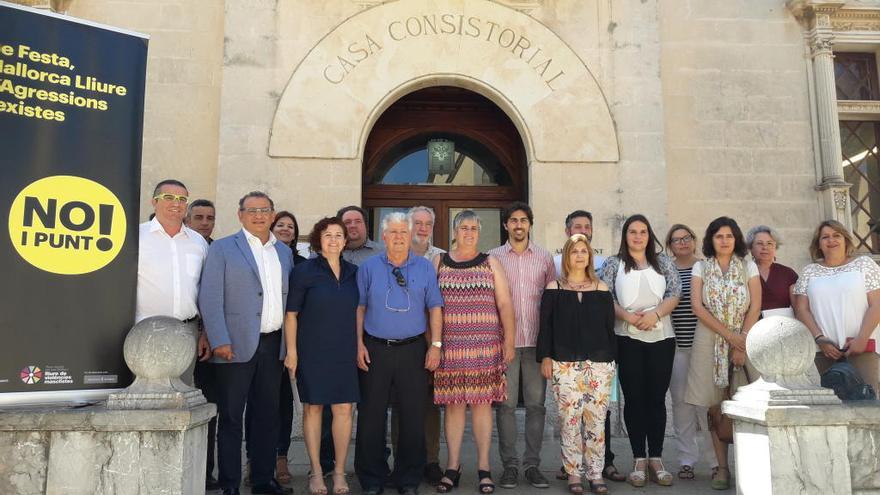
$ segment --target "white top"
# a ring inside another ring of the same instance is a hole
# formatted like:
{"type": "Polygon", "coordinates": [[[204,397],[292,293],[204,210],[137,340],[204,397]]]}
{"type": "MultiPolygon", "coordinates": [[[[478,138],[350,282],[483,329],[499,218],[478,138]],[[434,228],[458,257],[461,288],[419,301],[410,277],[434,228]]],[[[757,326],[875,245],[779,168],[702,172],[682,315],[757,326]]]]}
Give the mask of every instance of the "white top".
{"type": "MultiPolygon", "coordinates": [[[[750,280],[754,277],[759,276],[759,270],[755,262],[751,260],[747,260],[743,259],[743,261],[746,265],[747,275],[747,279],[750,280]]],[[[693,265],[692,272],[692,277],[698,277],[703,279],[703,260],[699,260],[693,265]]]]}
{"type": "Polygon", "coordinates": [[[281,266],[275,246],[276,240],[275,236],[270,232],[269,239],[265,244],[261,243],[260,239],[250,233],[246,229],[242,229],[257,265],[261,284],[263,289],[263,302],[262,306],[260,332],[269,333],[281,328],[283,321],[283,309],[281,288],[283,284],[281,266]]]}
{"type": "MultiPolygon", "coordinates": [[[[553,259],[557,278],[562,278],[562,264],[561,266],[562,253],[554,255],[553,259]]],[[[594,269],[598,275],[601,271],[601,270],[605,262],[606,258],[600,255],[594,255],[594,269]]]]}
{"type": "MultiPolygon", "coordinates": [[[[624,309],[631,312],[640,311],[655,311],[657,306],[663,301],[663,297],[666,291],[666,277],[651,267],[645,269],[625,271],[625,264],[620,262],[615,281],[615,289],[618,302],[624,309]]],[[[665,315],[655,326],[653,330],[643,331],[621,319],[615,319],[615,331],[617,335],[629,337],[635,340],[651,343],[674,337],[674,331],[669,315],[665,315]]]]}
{"type": "Polygon", "coordinates": [[[197,298],[202,267],[207,253],[208,245],[202,235],[184,225],[174,237],[169,236],[156,218],[139,225],[139,252],[135,323],[152,316],[170,316],[184,321],[198,315],[197,298]]]}
{"type": "MultiPolygon", "coordinates": [[[[864,315],[868,308],[867,292],[880,289],[880,267],[869,257],[861,256],[846,264],[836,267],[826,267],[816,262],[805,267],[794,287],[794,293],[807,296],[812,314],[822,333],[841,348],[845,345],[847,338],[853,338],[858,335],[864,315]]],[[[878,329],[875,328],[870,338],[878,339],[878,329]]]]}

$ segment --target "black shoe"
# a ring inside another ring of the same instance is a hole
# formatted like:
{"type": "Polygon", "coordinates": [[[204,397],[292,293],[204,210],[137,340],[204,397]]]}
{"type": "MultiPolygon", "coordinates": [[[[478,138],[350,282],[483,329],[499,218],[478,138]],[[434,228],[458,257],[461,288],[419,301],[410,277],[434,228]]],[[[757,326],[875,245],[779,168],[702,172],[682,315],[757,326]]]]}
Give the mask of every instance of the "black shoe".
{"type": "Polygon", "coordinates": [[[205,490],[218,490],[222,488],[219,483],[211,474],[206,475],[205,490]]]}
{"type": "Polygon", "coordinates": [[[431,485],[437,485],[442,477],[443,473],[440,467],[439,463],[427,463],[424,469],[424,477],[427,483],[431,485]]]}
{"type": "Polygon", "coordinates": [[[366,488],[361,491],[362,495],[380,495],[382,492],[382,490],[378,488],[366,488]]]}
{"type": "Polygon", "coordinates": [[[399,489],[399,493],[402,495],[418,495],[418,492],[417,487],[412,486],[408,486],[399,489]]]}
{"type": "Polygon", "coordinates": [[[538,488],[544,489],[549,487],[549,483],[545,476],[543,475],[537,467],[531,466],[526,469],[524,473],[525,477],[533,487],[538,488]]]}
{"type": "Polygon", "coordinates": [[[224,488],[222,492],[223,495],[240,495],[240,493],[239,488],[224,488]]]}
{"type": "Polygon", "coordinates": [[[251,494],[287,495],[293,494],[293,489],[288,487],[283,487],[273,478],[267,483],[255,485],[251,488],[251,494]]]}

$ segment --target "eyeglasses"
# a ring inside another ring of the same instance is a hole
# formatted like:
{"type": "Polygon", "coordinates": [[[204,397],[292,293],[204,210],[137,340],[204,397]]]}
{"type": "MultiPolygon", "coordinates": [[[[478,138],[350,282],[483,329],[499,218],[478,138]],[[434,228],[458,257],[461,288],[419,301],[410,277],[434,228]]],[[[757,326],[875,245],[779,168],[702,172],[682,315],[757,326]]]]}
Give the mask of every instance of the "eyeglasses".
{"type": "Polygon", "coordinates": [[[264,207],[262,208],[240,208],[240,211],[246,213],[250,215],[265,214],[269,214],[275,210],[271,207],[264,207]]]}
{"type": "Polygon", "coordinates": [[[388,287],[386,292],[385,309],[389,311],[398,313],[402,313],[410,311],[411,307],[411,303],[409,291],[404,287],[402,286],[407,299],[407,303],[405,308],[399,308],[389,305],[389,299],[392,291],[392,287],[388,287]]]}
{"type": "Polygon", "coordinates": [[[569,237],[569,240],[574,243],[575,242],[588,242],[586,235],[578,233],[579,234],[574,234],[569,237]]]}
{"type": "Polygon", "coordinates": [[[671,238],[670,241],[671,244],[684,244],[690,242],[695,239],[694,238],[694,237],[690,235],[686,235],[681,237],[675,238],[671,238]]]}
{"type": "Polygon", "coordinates": [[[395,267],[392,269],[392,273],[396,280],[397,284],[401,287],[406,287],[407,283],[406,279],[403,275],[399,267],[395,267]]]}
{"type": "Polygon", "coordinates": [[[184,195],[177,195],[169,193],[161,193],[154,195],[153,200],[163,200],[171,202],[171,201],[183,203],[188,203],[188,197],[184,195]]]}

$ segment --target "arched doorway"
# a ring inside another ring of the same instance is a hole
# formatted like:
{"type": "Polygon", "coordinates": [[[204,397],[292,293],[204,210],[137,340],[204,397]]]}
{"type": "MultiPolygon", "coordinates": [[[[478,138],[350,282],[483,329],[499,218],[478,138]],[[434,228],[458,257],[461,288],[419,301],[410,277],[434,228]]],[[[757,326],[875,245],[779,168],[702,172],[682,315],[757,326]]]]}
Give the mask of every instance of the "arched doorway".
{"type": "Polygon", "coordinates": [[[435,210],[434,244],[448,250],[452,219],[457,212],[466,209],[474,209],[482,218],[481,251],[498,245],[507,238],[500,224],[500,211],[507,203],[527,197],[526,155],[522,140],[516,128],[507,115],[490,100],[472,91],[451,86],[434,86],[407,94],[391,105],[379,118],[369,134],[364,151],[363,170],[363,204],[370,214],[373,238],[378,238],[379,221],[384,214],[394,210],[405,210],[415,205],[429,206],[435,210]],[[429,154],[437,140],[452,144],[454,151],[441,167],[430,165],[429,154]]]}

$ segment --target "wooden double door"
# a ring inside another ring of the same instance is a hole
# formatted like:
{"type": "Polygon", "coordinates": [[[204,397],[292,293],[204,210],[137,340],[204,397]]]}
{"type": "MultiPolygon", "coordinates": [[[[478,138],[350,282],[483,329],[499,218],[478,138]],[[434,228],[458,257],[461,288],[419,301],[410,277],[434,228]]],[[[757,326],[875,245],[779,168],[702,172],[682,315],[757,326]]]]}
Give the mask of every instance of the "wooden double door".
{"type": "Polygon", "coordinates": [[[500,222],[501,210],[510,203],[527,197],[524,148],[519,133],[506,114],[488,99],[467,90],[451,87],[430,87],[404,96],[385,111],[372,129],[365,148],[363,176],[363,204],[369,213],[373,239],[379,237],[379,224],[382,216],[391,211],[405,211],[414,206],[420,205],[432,208],[435,213],[434,245],[449,250],[452,235],[452,222],[455,215],[465,209],[473,210],[481,217],[480,249],[486,250],[505,242],[506,236],[500,222]],[[454,168],[449,174],[434,173],[429,166],[428,143],[432,138],[454,142],[454,168]]]}

